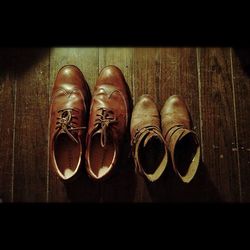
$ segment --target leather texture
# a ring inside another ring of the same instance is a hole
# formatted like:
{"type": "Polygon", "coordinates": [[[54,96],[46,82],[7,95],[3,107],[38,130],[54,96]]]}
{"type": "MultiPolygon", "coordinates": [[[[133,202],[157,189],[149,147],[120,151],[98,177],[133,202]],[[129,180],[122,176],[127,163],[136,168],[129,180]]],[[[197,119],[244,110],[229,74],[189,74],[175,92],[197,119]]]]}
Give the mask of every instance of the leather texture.
{"type": "Polygon", "coordinates": [[[50,115],[49,122],[50,135],[49,144],[50,162],[55,172],[63,181],[67,181],[71,180],[78,174],[85,151],[85,145],[86,127],[88,123],[88,118],[91,95],[86,81],[81,71],[75,65],[66,65],[60,69],[55,80],[51,95],[50,115]]]}
{"type": "Polygon", "coordinates": [[[87,172],[90,177],[95,180],[101,180],[110,175],[111,171],[115,166],[120,153],[120,148],[123,142],[124,136],[128,126],[130,110],[129,103],[129,89],[122,73],[120,69],[112,65],[106,67],[101,71],[96,83],[91,104],[88,130],[87,137],[86,166],[87,172]]]}
{"type": "Polygon", "coordinates": [[[167,147],[164,139],[161,133],[160,124],[160,117],[159,112],[155,103],[150,95],[142,95],[139,99],[132,112],[130,131],[131,135],[131,140],[132,152],[136,168],[136,172],[138,172],[152,182],[159,179],[166,167],[168,159],[167,147]],[[145,158],[148,156],[152,158],[157,155],[161,158],[157,165],[155,162],[148,163],[152,165],[150,167],[151,171],[149,174],[148,170],[144,169],[143,160],[145,158]],[[149,147],[153,140],[155,142],[154,147],[156,148],[149,147]],[[160,147],[164,148],[160,153],[160,147]]]}
{"type": "Polygon", "coordinates": [[[180,96],[175,95],[170,97],[165,103],[161,111],[161,123],[163,134],[169,149],[171,155],[174,171],[176,172],[183,182],[188,183],[192,180],[196,172],[199,165],[200,159],[200,147],[198,138],[196,134],[192,129],[192,121],[187,107],[184,101],[180,96]],[[186,159],[190,159],[190,162],[183,161],[183,162],[177,164],[177,158],[181,158],[182,155],[186,155],[186,159]],[[179,152],[179,145],[184,145],[184,151],[179,152]],[[180,171],[181,167],[185,169],[185,174],[181,173],[180,171]]]}

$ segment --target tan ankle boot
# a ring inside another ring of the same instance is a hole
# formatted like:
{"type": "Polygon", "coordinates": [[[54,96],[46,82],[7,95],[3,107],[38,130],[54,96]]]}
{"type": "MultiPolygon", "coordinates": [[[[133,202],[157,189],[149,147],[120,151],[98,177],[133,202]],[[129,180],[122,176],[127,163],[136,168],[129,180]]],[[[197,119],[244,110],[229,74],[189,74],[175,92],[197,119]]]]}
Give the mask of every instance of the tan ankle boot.
{"type": "Polygon", "coordinates": [[[132,113],[130,132],[131,132],[131,139],[132,151],[136,168],[136,172],[138,172],[152,182],[157,180],[162,174],[167,164],[168,157],[166,144],[160,130],[160,117],[156,105],[153,100],[149,95],[142,95],[139,100],[135,106],[132,113]]]}
{"type": "Polygon", "coordinates": [[[189,112],[185,103],[181,97],[174,95],[169,98],[165,103],[161,111],[161,123],[163,134],[169,149],[171,156],[174,170],[182,180],[183,182],[188,183],[192,180],[196,172],[199,165],[200,157],[200,147],[198,138],[195,132],[191,130],[191,118],[189,112]]]}

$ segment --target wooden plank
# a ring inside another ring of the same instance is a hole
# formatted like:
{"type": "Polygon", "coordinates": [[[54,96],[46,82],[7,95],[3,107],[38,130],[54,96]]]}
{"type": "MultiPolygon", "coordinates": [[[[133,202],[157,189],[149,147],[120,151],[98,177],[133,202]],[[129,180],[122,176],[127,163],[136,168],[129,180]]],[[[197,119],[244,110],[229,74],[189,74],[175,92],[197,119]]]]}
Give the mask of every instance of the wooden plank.
{"type": "Polygon", "coordinates": [[[16,111],[15,134],[15,155],[14,161],[15,165],[14,174],[14,202],[42,202],[46,201],[47,182],[47,137],[48,115],[48,90],[49,68],[49,49],[45,49],[21,49],[17,50],[15,61],[15,64],[18,65],[16,73],[16,111]]]}
{"type": "Polygon", "coordinates": [[[13,171],[13,159],[14,155],[13,154],[14,120],[15,96],[15,84],[13,58],[13,49],[1,49],[0,52],[0,111],[1,109],[0,116],[0,202],[11,202],[13,194],[13,177],[12,179],[13,171]]]}
{"type": "Polygon", "coordinates": [[[135,48],[134,51],[134,95],[135,103],[137,102],[139,97],[144,94],[148,94],[152,96],[157,103],[158,103],[158,99],[159,95],[158,87],[160,83],[160,48],[135,48]]]}
{"type": "MultiPolygon", "coordinates": [[[[129,156],[130,144],[129,127],[127,133],[125,137],[123,144],[124,145],[122,151],[117,167],[112,176],[104,182],[100,184],[100,202],[124,202],[132,201],[133,199],[135,184],[134,171],[132,161],[132,159],[127,157],[129,156]]],[[[131,96],[133,92],[133,48],[99,48],[99,71],[101,71],[103,67],[110,65],[114,65],[121,69],[124,75],[126,81],[130,89],[131,96]]]]}
{"type": "Polygon", "coordinates": [[[232,60],[234,81],[233,81],[235,92],[235,101],[236,111],[235,115],[237,119],[237,129],[238,145],[232,145],[232,149],[235,150],[238,148],[239,154],[239,160],[241,183],[241,202],[250,202],[250,187],[249,183],[250,175],[250,131],[249,127],[250,115],[250,100],[249,102],[250,94],[250,72],[249,68],[250,64],[250,49],[232,49],[232,60]]]}
{"type": "Polygon", "coordinates": [[[204,162],[210,177],[213,184],[219,192],[222,201],[228,201],[233,202],[240,200],[239,175],[237,157],[237,149],[233,150],[233,146],[237,144],[235,130],[234,105],[233,98],[232,77],[230,57],[230,48],[203,48],[198,51],[200,51],[200,81],[201,94],[202,126],[203,139],[204,143],[203,147],[204,151],[204,162]]]}
{"type": "MultiPolygon", "coordinates": [[[[75,65],[82,71],[89,86],[92,92],[95,81],[97,80],[98,70],[98,48],[52,48],[50,55],[50,73],[49,88],[51,94],[52,87],[58,71],[65,65],[71,64],[75,65]]],[[[49,196],[48,198],[50,202],[58,202],[81,201],[97,201],[99,198],[99,185],[90,181],[87,176],[84,167],[84,161],[82,167],[82,173],[77,180],[67,185],[63,184],[55,175],[50,166],[49,169],[49,196]]]]}

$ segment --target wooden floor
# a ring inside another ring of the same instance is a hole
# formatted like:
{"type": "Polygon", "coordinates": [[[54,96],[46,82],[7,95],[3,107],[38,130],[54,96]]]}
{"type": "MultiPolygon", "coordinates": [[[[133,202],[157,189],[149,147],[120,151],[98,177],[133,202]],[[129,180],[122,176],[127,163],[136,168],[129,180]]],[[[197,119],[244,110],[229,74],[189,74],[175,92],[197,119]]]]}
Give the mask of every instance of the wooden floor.
{"type": "Polygon", "coordinates": [[[249,127],[250,107],[250,61],[249,50],[245,49],[237,50],[230,48],[45,48],[41,49],[34,48],[30,49],[0,49],[0,202],[63,202],[76,201],[99,202],[184,202],[188,201],[197,202],[203,201],[208,202],[250,202],[250,131],[249,127]],[[202,150],[202,161],[197,174],[190,184],[183,184],[174,173],[170,164],[166,169],[162,177],[156,183],[147,183],[142,177],[135,175],[133,162],[124,151],[120,164],[111,178],[104,183],[95,183],[88,178],[83,165],[82,174],[78,180],[68,185],[62,184],[52,172],[48,160],[48,111],[51,88],[58,70],[65,64],[75,64],[81,69],[92,91],[99,72],[106,65],[114,64],[122,70],[129,85],[134,105],[141,94],[150,93],[157,102],[159,110],[170,95],[179,94],[185,98],[191,112],[195,131],[199,134],[202,150]]]}

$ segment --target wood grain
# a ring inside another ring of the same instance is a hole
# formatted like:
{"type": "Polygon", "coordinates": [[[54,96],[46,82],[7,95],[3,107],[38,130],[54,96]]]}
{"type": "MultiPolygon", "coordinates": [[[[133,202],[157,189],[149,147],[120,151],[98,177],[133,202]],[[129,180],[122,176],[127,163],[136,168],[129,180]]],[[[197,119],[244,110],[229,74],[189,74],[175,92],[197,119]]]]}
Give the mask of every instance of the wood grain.
{"type": "Polygon", "coordinates": [[[20,49],[16,55],[15,62],[18,66],[16,72],[16,111],[15,134],[15,149],[14,162],[15,166],[14,171],[14,202],[46,202],[47,182],[47,143],[48,109],[47,111],[48,103],[49,56],[49,49],[45,49],[20,49]]]}
{"type": "Polygon", "coordinates": [[[13,156],[14,119],[15,97],[15,73],[13,57],[13,50],[9,49],[10,50],[2,49],[0,51],[0,111],[0,172],[0,202],[11,202],[13,197],[13,160],[14,154],[13,156]]]}
{"type": "Polygon", "coordinates": [[[206,164],[208,172],[213,184],[218,190],[223,201],[239,201],[240,199],[238,162],[237,161],[237,150],[234,150],[236,144],[237,144],[235,131],[235,127],[233,97],[232,77],[230,57],[230,48],[202,48],[200,51],[200,64],[201,86],[201,94],[202,128],[204,143],[203,147],[204,153],[204,163],[206,164]]]}
{"type": "MultiPolygon", "coordinates": [[[[52,48],[50,54],[50,77],[49,84],[50,92],[51,94],[52,87],[58,71],[65,65],[76,65],[82,72],[91,90],[93,90],[93,86],[96,80],[98,73],[98,48],[52,48]]],[[[54,173],[49,165],[49,191],[48,198],[50,202],[67,202],[74,201],[72,202],[87,201],[97,201],[99,196],[99,185],[90,181],[87,176],[84,166],[84,158],[82,164],[82,171],[80,176],[75,182],[65,185],[67,184],[62,183],[54,173]]]]}
{"type": "Polygon", "coordinates": [[[238,149],[239,155],[239,160],[241,183],[241,202],[250,202],[250,187],[249,183],[250,175],[250,131],[249,127],[250,115],[250,100],[249,102],[250,94],[250,49],[231,49],[232,55],[232,61],[234,81],[233,81],[235,92],[235,99],[237,126],[238,148],[237,145],[231,146],[234,150],[238,149]]]}
{"type": "Polygon", "coordinates": [[[158,88],[160,84],[160,48],[135,48],[134,51],[134,61],[133,59],[134,67],[134,98],[135,103],[137,102],[139,97],[144,94],[148,94],[152,96],[157,104],[158,104],[159,91],[158,88]]]}

